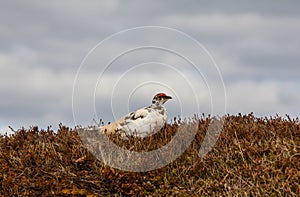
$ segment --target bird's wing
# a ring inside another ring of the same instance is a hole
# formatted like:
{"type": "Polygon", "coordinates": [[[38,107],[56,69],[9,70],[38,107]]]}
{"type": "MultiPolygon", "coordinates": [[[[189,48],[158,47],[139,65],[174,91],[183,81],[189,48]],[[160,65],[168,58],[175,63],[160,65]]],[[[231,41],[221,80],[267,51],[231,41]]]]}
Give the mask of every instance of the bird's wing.
{"type": "Polygon", "coordinates": [[[106,133],[108,134],[112,134],[119,130],[122,130],[122,126],[123,127],[133,122],[135,122],[141,120],[145,118],[149,115],[149,111],[151,111],[147,108],[143,108],[133,112],[132,112],[127,115],[123,117],[118,120],[117,121],[105,126],[101,126],[101,130],[106,133]]]}
{"type": "Polygon", "coordinates": [[[124,119],[126,120],[130,119],[131,120],[135,120],[140,118],[142,119],[146,117],[147,117],[148,113],[149,115],[149,110],[148,112],[147,108],[144,108],[140,109],[134,112],[132,112],[126,116],[125,117],[124,119]]]}

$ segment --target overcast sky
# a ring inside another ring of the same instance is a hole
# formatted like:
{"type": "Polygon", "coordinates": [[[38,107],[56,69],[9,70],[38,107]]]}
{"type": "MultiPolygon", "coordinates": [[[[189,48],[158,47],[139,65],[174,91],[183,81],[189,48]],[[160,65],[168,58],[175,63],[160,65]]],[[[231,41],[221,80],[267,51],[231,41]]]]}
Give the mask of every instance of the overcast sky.
{"type": "Polygon", "coordinates": [[[126,1],[111,0],[73,1],[40,1],[36,0],[20,1],[13,0],[9,1],[1,0],[0,13],[0,125],[2,132],[9,125],[16,129],[36,125],[44,128],[50,125],[56,127],[60,122],[71,127],[77,124],[87,125],[93,123],[93,118],[102,118],[107,122],[120,117],[129,111],[149,105],[154,94],[163,90],[175,98],[166,105],[170,117],[179,115],[187,117],[195,113],[210,113],[218,115],[254,112],[258,116],[265,116],[289,114],[299,118],[300,99],[300,1],[263,0],[243,1],[126,1]],[[142,26],[158,26],[171,28],[145,27],[117,34],[119,31],[142,26]],[[199,42],[204,48],[199,48],[187,37],[182,32],[199,42]],[[196,61],[196,67],[186,60],[196,61]],[[124,54],[111,63],[112,60],[124,52],[124,54]],[[137,50],[131,50],[135,47],[144,47],[137,50]],[[156,46],[153,48],[144,46],[156,46]],[[72,102],[73,87],[73,107],[72,102]]]}

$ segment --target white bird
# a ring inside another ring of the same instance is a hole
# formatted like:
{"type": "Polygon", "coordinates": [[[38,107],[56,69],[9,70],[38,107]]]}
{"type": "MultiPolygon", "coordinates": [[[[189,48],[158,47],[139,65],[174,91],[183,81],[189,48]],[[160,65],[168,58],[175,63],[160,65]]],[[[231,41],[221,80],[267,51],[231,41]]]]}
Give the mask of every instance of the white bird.
{"type": "Polygon", "coordinates": [[[153,134],[159,131],[166,125],[167,121],[167,112],[163,104],[167,101],[173,97],[168,96],[164,93],[158,93],[153,97],[152,104],[147,107],[139,109],[137,111],[129,113],[129,114],[121,118],[117,121],[108,125],[98,128],[104,133],[109,134],[120,133],[124,137],[131,136],[144,138],[153,134]]]}

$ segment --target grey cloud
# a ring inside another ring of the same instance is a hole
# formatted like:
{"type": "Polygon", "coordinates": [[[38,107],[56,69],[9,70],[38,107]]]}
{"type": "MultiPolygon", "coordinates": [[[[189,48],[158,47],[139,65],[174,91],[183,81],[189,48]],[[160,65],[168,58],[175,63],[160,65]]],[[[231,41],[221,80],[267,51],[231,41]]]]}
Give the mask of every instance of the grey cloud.
{"type": "MultiPolygon", "coordinates": [[[[299,11],[300,3],[296,1],[272,1],[274,0],[245,2],[233,1],[192,1],[188,3],[183,1],[126,1],[89,1],[89,3],[80,1],[49,1],[45,2],[32,0],[28,1],[8,1],[2,2],[0,10],[0,38],[1,42],[0,51],[0,88],[1,92],[0,113],[1,124],[12,124],[18,127],[27,123],[46,125],[61,121],[73,125],[71,104],[72,88],[74,78],[79,65],[89,50],[106,37],[121,30],[136,26],[149,25],[156,25],[167,26],[184,31],[205,45],[217,62],[223,75],[227,89],[229,113],[255,111],[260,114],[273,114],[277,112],[297,114],[295,109],[299,108],[298,99],[299,82],[298,78],[299,68],[299,11]],[[249,105],[245,105],[245,101],[250,98],[249,105]]],[[[120,76],[131,64],[151,60],[151,56],[164,63],[184,65],[181,61],[169,54],[148,51],[135,58],[124,58],[117,64],[125,66],[123,70],[117,66],[110,70],[107,77],[120,76]]],[[[95,58],[98,64],[105,64],[110,57],[116,50],[122,50],[134,42],[140,42],[148,38],[149,43],[155,40],[162,43],[166,42],[171,46],[173,42],[158,36],[145,33],[130,39],[119,40],[110,47],[105,48],[102,55],[108,59],[95,58]]],[[[145,105],[153,95],[138,92],[130,104],[130,109],[134,109],[145,105]]],[[[208,96],[204,87],[195,79],[200,99],[201,111],[209,112],[208,96]]],[[[83,79],[88,81],[82,86],[91,85],[90,77],[99,73],[93,71],[84,73],[83,79]]],[[[177,102],[168,104],[170,116],[178,114],[177,102]]],[[[193,55],[197,54],[186,43],[182,41],[181,50],[193,55]]],[[[103,89],[103,95],[99,97],[98,105],[109,102],[103,89]]],[[[102,114],[110,114],[110,108],[106,107],[97,109],[102,114]]],[[[82,95],[79,102],[84,104],[89,98],[82,95]]],[[[160,76],[167,76],[168,72],[159,72],[160,76]]],[[[114,102],[123,102],[124,98],[120,97],[114,102]]],[[[85,114],[91,112],[83,108],[85,114]]],[[[143,72],[137,74],[142,77],[143,72]]],[[[184,71],[195,72],[188,69],[184,71]]]]}
{"type": "Polygon", "coordinates": [[[49,124],[53,124],[57,125],[58,123],[55,117],[60,117],[62,121],[67,120],[70,124],[71,112],[71,94],[73,77],[71,73],[61,73],[61,74],[50,72],[52,71],[45,68],[35,69],[32,70],[18,65],[10,64],[6,64],[3,70],[3,64],[0,68],[1,72],[0,85],[1,92],[0,105],[1,112],[0,113],[1,118],[6,121],[9,125],[18,127],[23,126],[37,125],[44,126],[48,126],[49,124]],[[6,65],[9,68],[5,68],[6,65]]]}

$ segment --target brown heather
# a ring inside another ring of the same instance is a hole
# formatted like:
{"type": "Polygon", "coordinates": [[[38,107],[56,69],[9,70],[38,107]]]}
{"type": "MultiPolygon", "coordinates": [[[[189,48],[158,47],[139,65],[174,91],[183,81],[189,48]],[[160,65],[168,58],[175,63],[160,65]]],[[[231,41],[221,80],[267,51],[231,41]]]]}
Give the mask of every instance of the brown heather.
{"type": "MultiPolygon", "coordinates": [[[[190,147],[174,162],[160,169],[147,172],[125,172],[104,165],[88,152],[75,130],[61,125],[56,133],[50,129],[43,130],[33,127],[27,130],[21,129],[11,136],[0,136],[0,196],[98,196],[105,195],[124,196],[128,195],[139,196],[164,196],[177,195],[188,196],[192,195],[201,196],[299,196],[300,192],[300,124],[298,119],[291,119],[288,115],[284,118],[278,116],[266,118],[257,118],[252,114],[239,116],[227,115],[223,129],[214,148],[202,158],[197,156],[211,118],[204,115],[197,119],[199,126],[196,136],[190,147]]],[[[122,141],[116,136],[109,136],[119,146],[132,150],[154,150],[168,143],[177,130],[179,120],[174,122],[159,133],[147,139],[141,140],[131,139],[127,141],[122,141]]]]}

